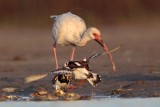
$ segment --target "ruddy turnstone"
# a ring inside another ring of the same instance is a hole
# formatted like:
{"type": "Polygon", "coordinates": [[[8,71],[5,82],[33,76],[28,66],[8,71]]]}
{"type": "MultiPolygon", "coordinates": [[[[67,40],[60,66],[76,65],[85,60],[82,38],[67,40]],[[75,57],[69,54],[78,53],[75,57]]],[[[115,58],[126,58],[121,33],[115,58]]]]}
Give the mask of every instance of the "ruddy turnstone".
{"type": "Polygon", "coordinates": [[[99,75],[95,73],[92,73],[90,68],[89,65],[89,60],[87,60],[86,58],[80,61],[70,61],[64,64],[64,67],[69,68],[71,71],[72,69],[73,74],[73,78],[76,80],[88,80],[88,81],[94,88],[100,81],[101,83],[101,79],[99,75]]]}
{"type": "Polygon", "coordinates": [[[100,81],[101,83],[101,79],[99,75],[95,73],[91,72],[91,70],[89,66],[89,59],[88,61],[85,57],[85,59],[78,61],[70,61],[66,63],[65,63],[63,67],[52,72],[54,75],[52,81],[53,86],[55,89],[56,90],[64,90],[70,87],[70,84],[72,80],[81,80],[81,85],[82,83],[82,81],[87,80],[94,88],[100,81]]]}

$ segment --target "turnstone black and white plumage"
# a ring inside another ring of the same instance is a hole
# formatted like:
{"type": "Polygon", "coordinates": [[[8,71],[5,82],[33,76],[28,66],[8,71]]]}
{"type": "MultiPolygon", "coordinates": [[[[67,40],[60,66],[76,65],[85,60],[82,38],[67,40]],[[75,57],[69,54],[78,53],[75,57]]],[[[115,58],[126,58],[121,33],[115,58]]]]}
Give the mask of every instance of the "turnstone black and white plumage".
{"type": "Polygon", "coordinates": [[[63,67],[54,71],[53,73],[54,75],[52,81],[53,86],[55,89],[56,90],[64,90],[70,86],[70,82],[73,80],[87,80],[94,88],[100,81],[101,83],[101,79],[99,75],[95,73],[91,72],[89,65],[89,61],[86,59],[78,61],[70,61],[66,63],[65,63],[63,67]]]}
{"type": "Polygon", "coordinates": [[[53,86],[55,89],[56,90],[65,90],[70,84],[70,82],[72,78],[72,74],[73,74],[71,70],[67,68],[63,68],[65,67],[62,68],[57,70],[53,72],[53,76],[54,74],[52,81],[53,86]]]}
{"type": "Polygon", "coordinates": [[[90,68],[89,65],[89,60],[87,60],[86,58],[80,61],[70,61],[66,63],[65,63],[64,67],[66,67],[72,70],[73,74],[73,78],[76,80],[88,80],[88,81],[94,88],[100,81],[101,83],[101,79],[99,75],[95,73],[92,73],[90,68]]]}

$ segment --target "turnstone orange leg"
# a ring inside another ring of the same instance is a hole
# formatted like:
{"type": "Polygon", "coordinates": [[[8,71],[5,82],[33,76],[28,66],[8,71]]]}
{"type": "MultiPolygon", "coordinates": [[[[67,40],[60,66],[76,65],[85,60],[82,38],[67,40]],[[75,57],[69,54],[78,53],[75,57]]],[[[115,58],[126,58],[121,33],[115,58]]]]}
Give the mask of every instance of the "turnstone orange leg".
{"type": "Polygon", "coordinates": [[[86,80],[84,79],[85,80],[80,80],[79,85],[80,86],[82,86],[86,80]]]}
{"type": "Polygon", "coordinates": [[[75,86],[72,84],[70,85],[69,85],[67,89],[72,90],[77,88],[77,86],[75,86]]]}

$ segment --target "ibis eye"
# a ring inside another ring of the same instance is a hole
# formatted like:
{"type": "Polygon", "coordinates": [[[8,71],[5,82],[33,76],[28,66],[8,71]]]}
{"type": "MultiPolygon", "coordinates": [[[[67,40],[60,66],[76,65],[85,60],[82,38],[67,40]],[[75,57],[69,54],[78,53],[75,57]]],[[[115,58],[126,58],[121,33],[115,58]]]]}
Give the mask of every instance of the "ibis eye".
{"type": "Polygon", "coordinates": [[[94,36],[96,36],[96,33],[93,33],[94,36]]]}

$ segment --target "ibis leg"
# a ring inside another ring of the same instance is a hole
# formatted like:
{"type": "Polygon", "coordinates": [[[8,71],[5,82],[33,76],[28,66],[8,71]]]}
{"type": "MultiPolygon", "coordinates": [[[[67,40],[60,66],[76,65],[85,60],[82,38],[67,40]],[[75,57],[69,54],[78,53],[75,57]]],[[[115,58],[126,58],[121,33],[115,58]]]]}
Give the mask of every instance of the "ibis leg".
{"type": "Polygon", "coordinates": [[[72,48],[71,59],[69,60],[73,61],[75,52],[75,47],[72,48]]]}
{"type": "Polygon", "coordinates": [[[55,59],[56,65],[56,69],[58,69],[58,64],[56,52],[56,41],[53,45],[53,50],[55,59]]]}

